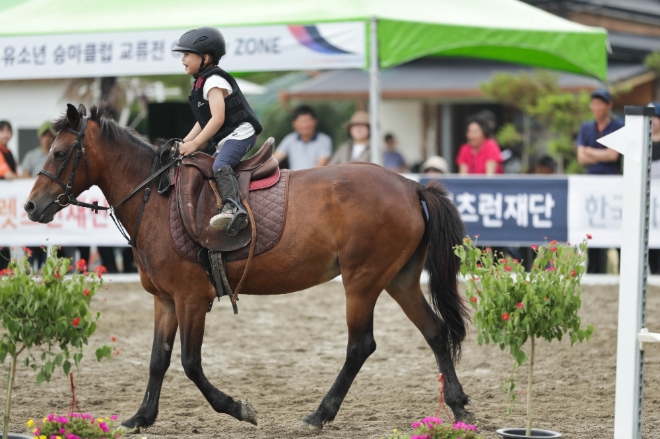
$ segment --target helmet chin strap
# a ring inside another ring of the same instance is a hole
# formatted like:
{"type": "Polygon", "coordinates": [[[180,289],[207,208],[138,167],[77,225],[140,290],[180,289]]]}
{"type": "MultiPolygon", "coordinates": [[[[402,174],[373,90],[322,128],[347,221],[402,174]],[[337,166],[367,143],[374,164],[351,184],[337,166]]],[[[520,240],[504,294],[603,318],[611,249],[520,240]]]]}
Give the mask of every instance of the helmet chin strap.
{"type": "Polygon", "coordinates": [[[205,65],[204,59],[204,55],[202,55],[202,62],[200,65],[198,72],[194,75],[192,76],[196,79],[198,78],[199,74],[200,74],[207,68],[212,64],[210,56],[209,57],[209,63],[205,65]]]}

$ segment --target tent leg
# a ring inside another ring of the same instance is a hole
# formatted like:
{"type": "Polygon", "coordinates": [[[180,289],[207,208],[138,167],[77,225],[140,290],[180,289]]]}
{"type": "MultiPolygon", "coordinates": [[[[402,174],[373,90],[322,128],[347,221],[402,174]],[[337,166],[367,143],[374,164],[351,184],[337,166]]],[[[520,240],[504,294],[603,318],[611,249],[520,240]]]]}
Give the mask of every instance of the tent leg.
{"type": "Polygon", "coordinates": [[[370,136],[370,158],[371,162],[382,165],[381,141],[380,130],[380,103],[381,99],[380,76],[380,71],[378,49],[377,24],[377,17],[372,17],[370,25],[370,53],[369,74],[370,78],[369,91],[370,136]]]}

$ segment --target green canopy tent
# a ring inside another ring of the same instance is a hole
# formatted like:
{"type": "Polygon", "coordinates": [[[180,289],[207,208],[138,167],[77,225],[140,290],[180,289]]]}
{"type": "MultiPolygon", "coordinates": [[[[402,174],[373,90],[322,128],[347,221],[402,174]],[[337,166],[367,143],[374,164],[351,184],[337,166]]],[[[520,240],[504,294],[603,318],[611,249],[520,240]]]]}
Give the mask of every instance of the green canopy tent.
{"type": "MultiPolygon", "coordinates": [[[[605,81],[607,66],[607,35],[604,29],[588,27],[571,22],[515,0],[335,0],[328,2],[301,0],[243,0],[239,1],[219,0],[89,0],[82,2],[75,0],[8,0],[0,9],[0,37],[17,39],[38,35],[115,33],[145,31],[179,30],[204,25],[217,26],[228,31],[235,27],[279,25],[317,25],[327,23],[361,23],[364,28],[363,67],[370,70],[370,109],[372,124],[371,145],[372,162],[380,163],[378,121],[380,69],[390,67],[425,56],[459,56],[490,59],[535,66],[588,75],[605,81]]],[[[283,71],[293,69],[285,61],[276,66],[283,71]]],[[[339,68],[329,63],[328,68],[339,68]]],[[[257,65],[249,70],[260,70],[257,65]]]]}

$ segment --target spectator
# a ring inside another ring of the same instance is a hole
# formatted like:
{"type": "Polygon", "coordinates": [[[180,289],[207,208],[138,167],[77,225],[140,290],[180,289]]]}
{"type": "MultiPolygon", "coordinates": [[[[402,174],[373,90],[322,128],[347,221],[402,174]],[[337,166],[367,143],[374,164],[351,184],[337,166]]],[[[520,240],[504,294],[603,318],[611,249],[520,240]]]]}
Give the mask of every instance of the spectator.
{"type": "Polygon", "coordinates": [[[363,111],[357,111],[352,116],[347,125],[349,137],[350,139],[339,147],[330,160],[329,164],[332,165],[358,161],[365,162],[370,162],[370,156],[369,142],[370,132],[370,124],[368,112],[363,111]]]}
{"type": "Polygon", "coordinates": [[[9,122],[5,121],[0,121],[0,179],[10,180],[17,178],[16,163],[12,154],[7,145],[13,134],[12,128],[9,122]]]}
{"type": "Polygon", "coordinates": [[[430,157],[422,164],[420,168],[420,172],[426,174],[448,174],[448,164],[444,158],[436,155],[430,157]]]}
{"type": "Polygon", "coordinates": [[[54,131],[53,133],[50,122],[46,122],[37,130],[37,137],[39,141],[39,147],[33,149],[27,153],[21,162],[20,166],[22,170],[21,178],[35,177],[42,168],[46,160],[50,149],[55,137],[54,131]]]}
{"type": "Polygon", "coordinates": [[[648,106],[654,107],[655,113],[654,117],[652,119],[652,163],[651,176],[654,178],[660,178],[660,103],[652,103],[648,106]]]}
{"type": "Polygon", "coordinates": [[[623,127],[623,123],[619,120],[611,118],[610,113],[613,103],[611,95],[607,90],[601,89],[592,92],[591,97],[590,108],[595,120],[586,122],[581,125],[577,140],[577,159],[580,164],[586,167],[587,174],[610,175],[620,174],[620,154],[616,151],[606,147],[598,143],[597,139],[609,134],[623,127]]]}
{"type": "Polygon", "coordinates": [[[545,155],[534,165],[534,174],[542,174],[547,175],[556,173],[557,165],[556,161],[549,156],[545,155]]]}
{"type": "Polygon", "coordinates": [[[407,167],[404,159],[400,153],[395,150],[396,140],[393,135],[388,133],[384,138],[385,144],[385,150],[383,153],[383,166],[393,171],[401,173],[407,171],[407,167]]]}
{"type": "Polygon", "coordinates": [[[297,170],[323,166],[327,164],[332,152],[332,139],[327,135],[317,131],[317,120],[316,115],[312,108],[305,105],[301,105],[294,109],[292,125],[295,131],[286,136],[277,148],[274,154],[275,158],[280,162],[288,157],[290,170],[297,170]]]}
{"type": "Polygon", "coordinates": [[[489,124],[483,119],[476,117],[472,117],[468,120],[467,133],[466,131],[467,142],[461,146],[456,161],[459,167],[459,174],[482,174],[491,175],[503,173],[502,164],[503,160],[500,149],[496,142],[490,138],[492,134],[489,124]]]}
{"type": "MultiPolygon", "coordinates": [[[[586,167],[587,174],[598,175],[613,175],[620,174],[620,154],[616,151],[599,144],[596,140],[623,127],[621,120],[613,119],[610,115],[613,103],[611,94],[606,89],[597,89],[591,95],[590,109],[594,117],[593,121],[584,122],[580,128],[577,139],[577,159],[580,164],[586,167]]],[[[588,248],[587,273],[606,273],[607,269],[608,249],[588,248]]]]}

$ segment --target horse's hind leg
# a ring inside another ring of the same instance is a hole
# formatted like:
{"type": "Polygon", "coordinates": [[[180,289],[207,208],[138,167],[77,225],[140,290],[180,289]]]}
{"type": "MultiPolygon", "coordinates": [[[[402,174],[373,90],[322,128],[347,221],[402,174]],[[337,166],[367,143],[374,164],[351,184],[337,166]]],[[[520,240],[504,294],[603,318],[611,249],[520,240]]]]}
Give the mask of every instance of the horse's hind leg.
{"type": "Polygon", "coordinates": [[[176,307],[180,330],[181,344],[182,364],[187,377],[193,381],[215,411],[228,414],[239,420],[249,422],[257,426],[256,412],[247,401],[236,401],[213,386],[206,377],[203,371],[201,363],[201,351],[205,326],[205,320],[208,303],[202,300],[182,300],[176,307]]]}
{"type": "Polygon", "coordinates": [[[401,307],[406,315],[420,331],[433,351],[440,371],[445,376],[444,399],[453,412],[456,420],[473,421],[473,415],[464,409],[469,397],[464,393],[456,373],[451,357],[446,324],[437,316],[425,299],[419,282],[423,260],[414,265],[419,265],[419,270],[413,269],[408,264],[385,289],[401,307]]]}
{"type": "Polygon", "coordinates": [[[302,427],[320,430],[325,423],[332,421],[335,417],[352,383],[365,361],[376,350],[376,343],[373,336],[373,315],[375,303],[381,290],[373,291],[367,294],[351,293],[347,287],[347,301],[346,305],[348,330],[349,334],[346,358],[344,365],[331,388],[315,412],[304,418],[302,427]]]}
{"type": "Polygon", "coordinates": [[[150,426],[155,422],[158,412],[159,397],[164,376],[170,364],[173,343],[177,332],[177,319],[174,307],[174,303],[170,300],[154,297],[154,310],[155,324],[154,337],[149,372],[149,381],[143,401],[135,415],[121,424],[130,429],[150,426]]]}

